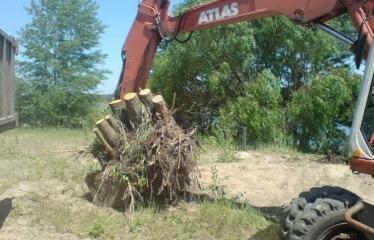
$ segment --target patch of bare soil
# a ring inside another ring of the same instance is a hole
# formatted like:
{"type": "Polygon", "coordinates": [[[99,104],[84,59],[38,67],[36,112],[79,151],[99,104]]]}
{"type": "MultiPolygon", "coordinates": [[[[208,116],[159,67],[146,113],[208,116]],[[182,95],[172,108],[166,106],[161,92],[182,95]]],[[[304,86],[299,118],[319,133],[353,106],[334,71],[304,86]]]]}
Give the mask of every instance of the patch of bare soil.
{"type": "Polygon", "coordinates": [[[200,183],[204,186],[208,185],[212,182],[211,175],[212,166],[217,169],[218,175],[221,179],[227,193],[232,196],[243,195],[246,200],[252,205],[260,207],[270,207],[287,205],[291,199],[297,197],[299,193],[306,191],[313,187],[329,185],[343,187],[355,193],[365,200],[370,202],[374,202],[374,195],[373,188],[374,180],[370,176],[362,175],[355,175],[349,170],[349,166],[341,164],[328,164],[309,159],[304,159],[300,158],[296,160],[289,155],[285,154],[261,154],[257,152],[239,152],[237,155],[240,161],[229,163],[209,163],[205,164],[200,167],[201,175],[200,183]]]}

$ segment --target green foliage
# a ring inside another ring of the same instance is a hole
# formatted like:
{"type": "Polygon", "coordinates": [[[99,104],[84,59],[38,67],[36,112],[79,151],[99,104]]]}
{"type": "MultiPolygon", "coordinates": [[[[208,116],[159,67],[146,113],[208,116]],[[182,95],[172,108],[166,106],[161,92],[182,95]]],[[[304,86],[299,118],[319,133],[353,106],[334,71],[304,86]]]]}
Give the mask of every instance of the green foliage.
{"type": "Polygon", "coordinates": [[[97,18],[98,5],[92,0],[69,0],[65,1],[51,0],[33,0],[27,10],[32,17],[32,22],[24,27],[21,32],[21,40],[24,50],[22,54],[26,60],[18,67],[17,100],[18,110],[21,122],[36,126],[49,126],[80,127],[85,118],[95,106],[96,98],[93,93],[97,86],[104,77],[106,70],[99,68],[105,57],[98,48],[100,35],[105,28],[97,18]]]}
{"type": "Polygon", "coordinates": [[[253,60],[254,50],[253,30],[249,27],[249,23],[242,23],[237,25],[223,26],[195,33],[192,39],[185,44],[171,44],[161,49],[154,62],[150,85],[152,89],[157,92],[161,92],[165,98],[169,103],[173,103],[174,93],[176,93],[176,100],[175,105],[178,107],[183,106],[183,111],[177,112],[177,117],[182,118],[190,123],[196,123],[200,125],[202,129],[207,130],[211,125],[219,113],[219,108],[225,103],[228,98],[237,96],[242,85],[250,80],[248,67],[253,60]]]}
{"type": "MultiPolygon", "coordinates": [[[[172,103],[176,95],[175,106],[181,107],[176,116],[178,121],[188,126],[196,126],[205,134],[214,136],[219,145],[227,147],[236,144],[239,128],[247,126],[248,136],[247,142],[252,146],[297,144],[305,146],[314,141],[325,141],[316,146],[301,147],[305,150],[326,152],[331,145],[335,146],[342,141],[342,124],[346,127],[351,120],[350,114],[355,102],[354,93],[357,89],[355,84],[351,83],[352,75],[350,71],[334,70],[338,68],[346,68],[352,65],[348,49],[318,29],[299,26],[282,16],[276,16],[259,20],[218,27],[196,32],[187,44],[163,42],[154,61],[150,84],[152,89],[163,94],[168,102],[172,103]],[[301,113],[296,116],[295,108],[303,108],[302,96],[305,92],[304,88],[312,88],[315,83],[319,89],[318,76],[337,76],[347,84],[340,85],[342,92],[348,92],[341,95],[343,103],[337,103],[338,112],[323,112],[318,116],[322,120],[316,120],[317,124],[305,120],[301,113]],[[328,132],[324,123],[333,116],[341,118],[330,125],[328,132]],[[294,100],[296,95],[301,97],[299,101],[294,100]],[[289,105],[293,112],[289,113],[289,105]],[[340,111],[344,108],[350,111],[340,111]],[[319,137],[312,135],[311,131],[319,137]]],[[[343,16],[329,22],[330,25],[353,37],[353,29],[349,17],[343,16]]],[[[201,0],[185,0],[176,11],[180,13],[190,6],[205,2],[201,0]]]]}
{"type": "MultiPolygon", "coordinates": [[[[298,88],[309,81],[311,76],[330,69],[335,64],[342,64],[346,60],[348,51],[342,51],[340,45],[335,44],[334,40],[316,29],[307,29],[296,25],[284,17],[279,16],[248,22],[244,22],[226,26],[221,26],[194,33],[192,39],[185,44],[171,43],[163,43],[154,63],[150,86],[164,95],[169,102],[173,101],[174,92],[177,96],[176,106],[184,105],[185,109],[189,109],[191,113],[188,117],[198,121],[203,125],[205,120],[218,115],[218,110],[227,99],[241,95],[240,86],[248,82],[253,74],[261,72],[265,69],[271,69],[272,73],[282,82],[282,91],[284,96],[290,91],[298,88]]],[[[179,8],[184,9],[188,6],[194,5],[204,1],[188,0],[179,8]]]]}
{"type": "Polygon", "coordinates": [[[285,135],[285,121],[282,106],[282,100],[280,84],[270,71],[262,71],[254,81],[246,84],[243,89],[244,94],[230,101],[220,110],[220,114],[218,126],[213,131],[217,137],[217,139],[232,139],[233,142],[241,125],[247,128],[247,141],[253,146],[257,146],[261,144],[266,144],[273,143],[285,135]]]}
{"type": "Polygon", "coordinates": [[[269,68],[272,72],[282,83],[283,98],[287,101],[291,93],[304,85],[309,83],[314,76],[322,72],[330,71],[336,64],[341,65],[345,65],[346,59],[350,56],[348,50],[344,48],[331,37],[316,28],[305,28],[290,21],[285,17],[278,16],[254,21],[252,25],[255,30],[254,37],[257,49],[253,69],[259,71],[265,68],[269,68]]]}
{"type": "Polygon", "coordinates": [[[307,151],[322,152],[331,151],[341,153],[347,130],[350,124],[351,118],[353,114],[353,103],[356,97],[358,91],[359,81],[358,76],[354,75],[345,69],[336,69],[330,73],[316,78],[311,85],[307,85],[299,91],[293,93],[291,102],[289,107],[290,121],[295,126],[297,143],[302,149],[307,151]]]}
{"type": "Polygon", "coordinates": [[[105,234],[106,230],[106,222],[101,219],[99,219],[99,220],[95,222],[90,226],[88,230],[88,234],[91,238],[96,239],[100,237],[105,234]]]}
{"type": "Polygon", "coordinates": [[[223,182],[225,179],[219,177],[217,168],[214,166],[210,168],[212,173],[211,178],[211,182],[208,187],[208,189],[210,192],[210,193],[215,201],[221,201],[225,199],[226,197],[226,191],[223,185],[223,182]]]}

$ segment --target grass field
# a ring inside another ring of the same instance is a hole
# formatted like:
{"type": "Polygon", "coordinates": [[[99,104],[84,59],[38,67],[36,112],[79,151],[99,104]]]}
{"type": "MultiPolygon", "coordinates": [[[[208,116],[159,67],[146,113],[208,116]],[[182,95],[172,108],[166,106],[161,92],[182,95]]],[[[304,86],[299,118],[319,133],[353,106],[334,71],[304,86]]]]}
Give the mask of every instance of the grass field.
{"type": "Polygon", "coordinates": [[[161,206],[156,204],[138,209],[132,216],[125,212],[118,210],[97,207],[91,204],[85,197],[88,191],[84,183],[84,177],[90,170],[98,167],[90,155],[83,157],[77,157],[75,150],[82,149],[91,143],[93,136],[77,130],[55,129],[17,129],[0,134],[0,239],[154,239],[242,239],[261,240],[278,239],[276,219],[271,215],[259,211],[245,203],[238,203],[222,195],[217,199],[201,199],[194,201],[181,201],[177,206],[161,206]],[[4,207],[4,201],[8,202],[9,212],[4,207]]]}

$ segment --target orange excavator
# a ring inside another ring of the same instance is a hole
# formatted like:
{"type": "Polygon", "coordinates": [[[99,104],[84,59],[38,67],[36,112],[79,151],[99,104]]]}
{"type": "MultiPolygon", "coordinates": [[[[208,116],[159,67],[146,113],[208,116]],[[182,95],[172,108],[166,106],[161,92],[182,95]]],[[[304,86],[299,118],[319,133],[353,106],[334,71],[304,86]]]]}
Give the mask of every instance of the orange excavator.
{"type": "MultiPolygon", "coordinates": [[[[142,0],[138,6],[138,13],[122,49],[123,65],[120,78],[115,93],[115,98],[120,98],[129,92],[133,92],[145,87],[155,53],[159,44],[163,40],[173,40],[182,43],[188,40],[194,31],[210,28],[218,25],[229,24],[277,15],[287,16],[292,22],[308,27],[316,27],[342,42],[349,45],[355,57],[355,62],[358,68],[364,59],[366,67],[361,85],[350,135],[350,147],[352,155],[350,167],[354,174],[362,173],[374,176],[374,47],[373,43],[374,37],[374,0],[218,0],[192,7],[178,16],[168,16],[170,0],[142,0]],[[325,24],[329,20],[337,17],[343,14],[348,14],[357,31],[357,40],[353,40],[325,24]],[[180,39],[180,33],[191,33],[187,39],[180,39]]],[[[374,207],[353,193],[341,188],[329,186],[323,186],[300,194],[298,198],[293,199],[290,204],[285,210],[280,224],[281,228],[280,233],[281,239],[292,240],[337,240],[344,239],[367,240],[374,239],[374,207]]]]}

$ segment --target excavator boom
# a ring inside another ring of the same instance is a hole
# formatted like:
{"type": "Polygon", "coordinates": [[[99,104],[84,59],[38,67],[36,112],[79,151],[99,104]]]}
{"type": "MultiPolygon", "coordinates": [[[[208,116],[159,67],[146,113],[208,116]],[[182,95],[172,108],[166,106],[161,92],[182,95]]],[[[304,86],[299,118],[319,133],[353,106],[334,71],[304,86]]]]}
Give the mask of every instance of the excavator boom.
{"type": "MultiPolygon", "coordinates": [[[[142,0],[138,6],[138,13],[125,42],[122,49],[123,66],[115,94],[115,98],[122,98],[126,93],[138,91],[145,88],[153,59],[159,43],[164,39],[182,41],[178,38],[179,34],[205,29],[220,25],[252,20],[270,16],[283,15],[296,23],[307,27],[316,25],[326,32],[350,45],[356,57],[356,65],[360,65],[362,59],[368,58],[373,39],[374,20],[373,16],[374,8],[374,0],[218,0],[192,7],[178,16],[168,16],[170,0],[142,0]],[[322,23],[346,13],[349,15],[358,33],[358,40],[354,41],[335,31],[322,23]]],[[[352,152],[356,153],[351,163],[351,170],[374,175],[374,158],[372,149],[371,139],[366,140],[369,131],[363,131],[361,125],[373,125],[367,117],[369,109],[365,110],[369,98],[368,93],[372,82],[374,67],[374,55],[367,64],[368,65],[363,82],[352,129],[351,144],[352,152]]]]}
{"type": "Polygon", "coordinates": [[[308,26],[326,21],[348,12],[358,32],[365,37],[365,42],[363,48],[366,57],[373,38],[373,34],[374,22],[372,18],[374,6],[374,0],[286,0],[242,0],[218,0],[190,8],[180,15],[175,17],[168,15],[170,0],[142,0],[138,7],[138,13],[125,42],[122,49],[123,65],[119,82],[116,91],[116,99],[128,92],[134,91],[145,86],[156,49],[162,39],[167,39],[171,40],[176,39],[179,33],[195,31],[213,27],[219,25],[228,24],[262,18],[267,16],[284,15],[297,23],[308,26]]]}

